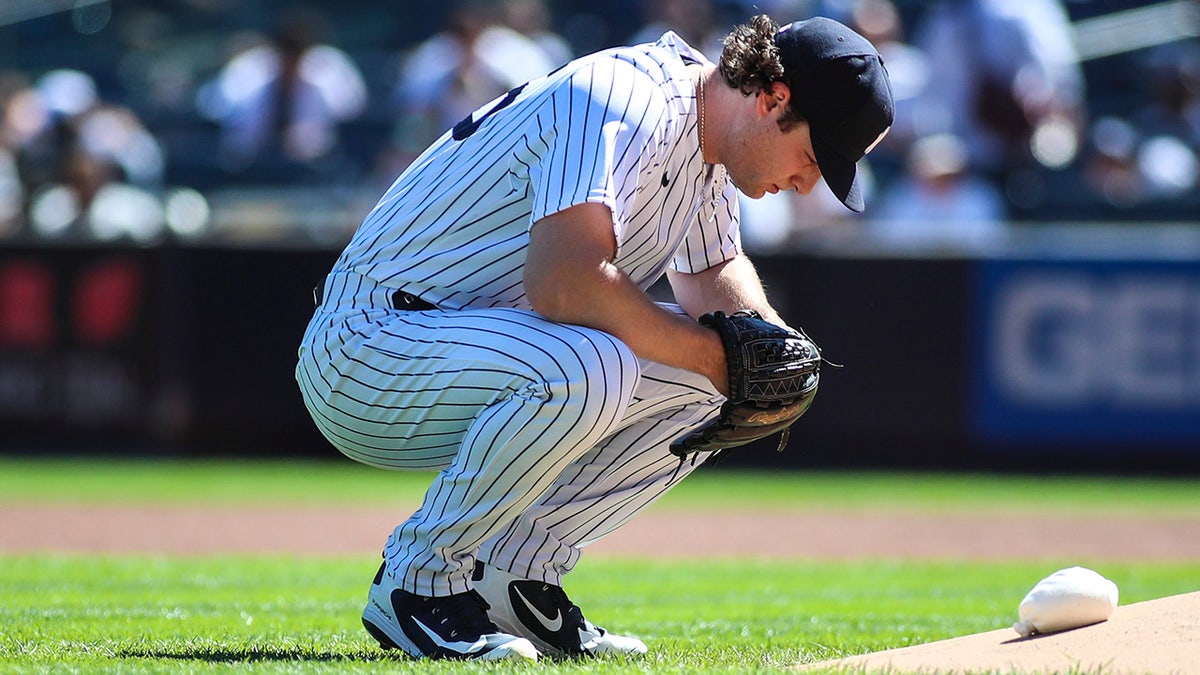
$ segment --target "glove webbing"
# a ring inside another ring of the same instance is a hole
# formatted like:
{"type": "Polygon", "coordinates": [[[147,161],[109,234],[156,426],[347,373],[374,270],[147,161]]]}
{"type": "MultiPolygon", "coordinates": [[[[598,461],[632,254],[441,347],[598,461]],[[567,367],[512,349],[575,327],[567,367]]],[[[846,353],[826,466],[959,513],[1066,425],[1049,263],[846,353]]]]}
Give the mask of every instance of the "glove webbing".
{"type": "MultiPolygon", "coordinates": [[[[669,486],[673,484],[684,464],[690,456],[693,467],[694,466],[701,451],[694,451],[690,453],[672,453],[678,455],[680,461],[667,484],[669,486]]],[[[727,455],[728,448],[720,448],[710,453],[705,462],[716,465],[725,459],[727,455]]],[[[782,452],[787,446],[790,436],[790,426],[785,428],[781,431],[779,444],[776,449],[777,452],[782,452]]]]}

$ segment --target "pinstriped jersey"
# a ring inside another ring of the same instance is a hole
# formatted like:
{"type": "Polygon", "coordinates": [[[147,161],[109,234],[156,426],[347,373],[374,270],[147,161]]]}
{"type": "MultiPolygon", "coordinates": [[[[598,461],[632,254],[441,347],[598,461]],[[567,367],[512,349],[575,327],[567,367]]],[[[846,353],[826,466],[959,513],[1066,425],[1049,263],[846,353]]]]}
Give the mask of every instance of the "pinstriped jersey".
{"type": "Polygon", "coordinates": [[[449,310],[470,307],[531,307],[523,290],[522,273],[532,223],[582,202],[600,203],[610,208],[618,249],[613,263],[646,290],[670,268],[684,272],[699,272],[735,256],[741,250],[736,192],[721,168],[703,164],[697,134],[696,75],[686,65],[709,61],[672,32],[653,43],[607,50],[576,60],[485,105],[434,143],[403,172],[361,224],[334,267],[334,272],[353,272],[406,291],[449,310]]]}

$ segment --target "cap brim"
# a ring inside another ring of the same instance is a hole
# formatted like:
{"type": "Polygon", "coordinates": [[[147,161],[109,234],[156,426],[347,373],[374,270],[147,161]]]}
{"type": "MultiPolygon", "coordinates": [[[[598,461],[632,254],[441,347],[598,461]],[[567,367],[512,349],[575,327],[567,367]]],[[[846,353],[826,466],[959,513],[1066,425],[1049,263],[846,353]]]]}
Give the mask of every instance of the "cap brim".
{"type": "Polygon", "coordinates": [[[812,136],[811,140],[816,160],[827,185],[834,195],[850,210],[861,213],[864,209],[864,203],[855,163],[843,157],[818,137],[812,136]]]}

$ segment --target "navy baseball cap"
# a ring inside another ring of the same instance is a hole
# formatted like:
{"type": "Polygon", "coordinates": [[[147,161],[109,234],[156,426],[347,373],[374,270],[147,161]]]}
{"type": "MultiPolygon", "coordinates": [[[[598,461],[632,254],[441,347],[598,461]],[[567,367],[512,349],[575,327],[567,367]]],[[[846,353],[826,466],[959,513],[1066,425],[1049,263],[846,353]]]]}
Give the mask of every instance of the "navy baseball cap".
{"type": "Polygon", "coordinates": [[[786,24],[777,31],[775,38],[784,70],[784,81],[792,91],[791,105],[808,121],[815,157],[826,183],[837,198],[852,211],[861,212],[865,206],[855,164],[886,135],[893,122],[894,106],[889,78],[880,55],[869,41],[841,23],[823,16],[786,24]]]}

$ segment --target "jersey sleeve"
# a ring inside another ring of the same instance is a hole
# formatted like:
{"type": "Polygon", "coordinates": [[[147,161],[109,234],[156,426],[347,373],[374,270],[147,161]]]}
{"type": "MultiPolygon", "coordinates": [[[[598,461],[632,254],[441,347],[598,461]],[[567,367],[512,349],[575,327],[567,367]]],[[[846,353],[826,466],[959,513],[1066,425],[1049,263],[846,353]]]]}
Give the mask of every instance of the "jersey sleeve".
{"type": "Polygon", "coordinates": [[[737,256],[742,252],[740,233],[740,217],[738,193],[732,182],[727,179],[723,168],[718,165],[710,184],[706,184],[704,200],[671,263],[671,270],[686,273],[698,273],[737,256]]]}
{"type": "Polygon", "coordinates": [[[643,169],[653,162],[662,138],[666,108],[654,82],[628,63],[615,59],[597,60],[574,72],[561,86],[557,87],[537,117],[540,147],[529,162],[528,175],[533,194],[531,223],[575,205],[583,203],[600,203],[610,208],[618,246],[623,242],[624,226],[629,221],[643,169]]]}

